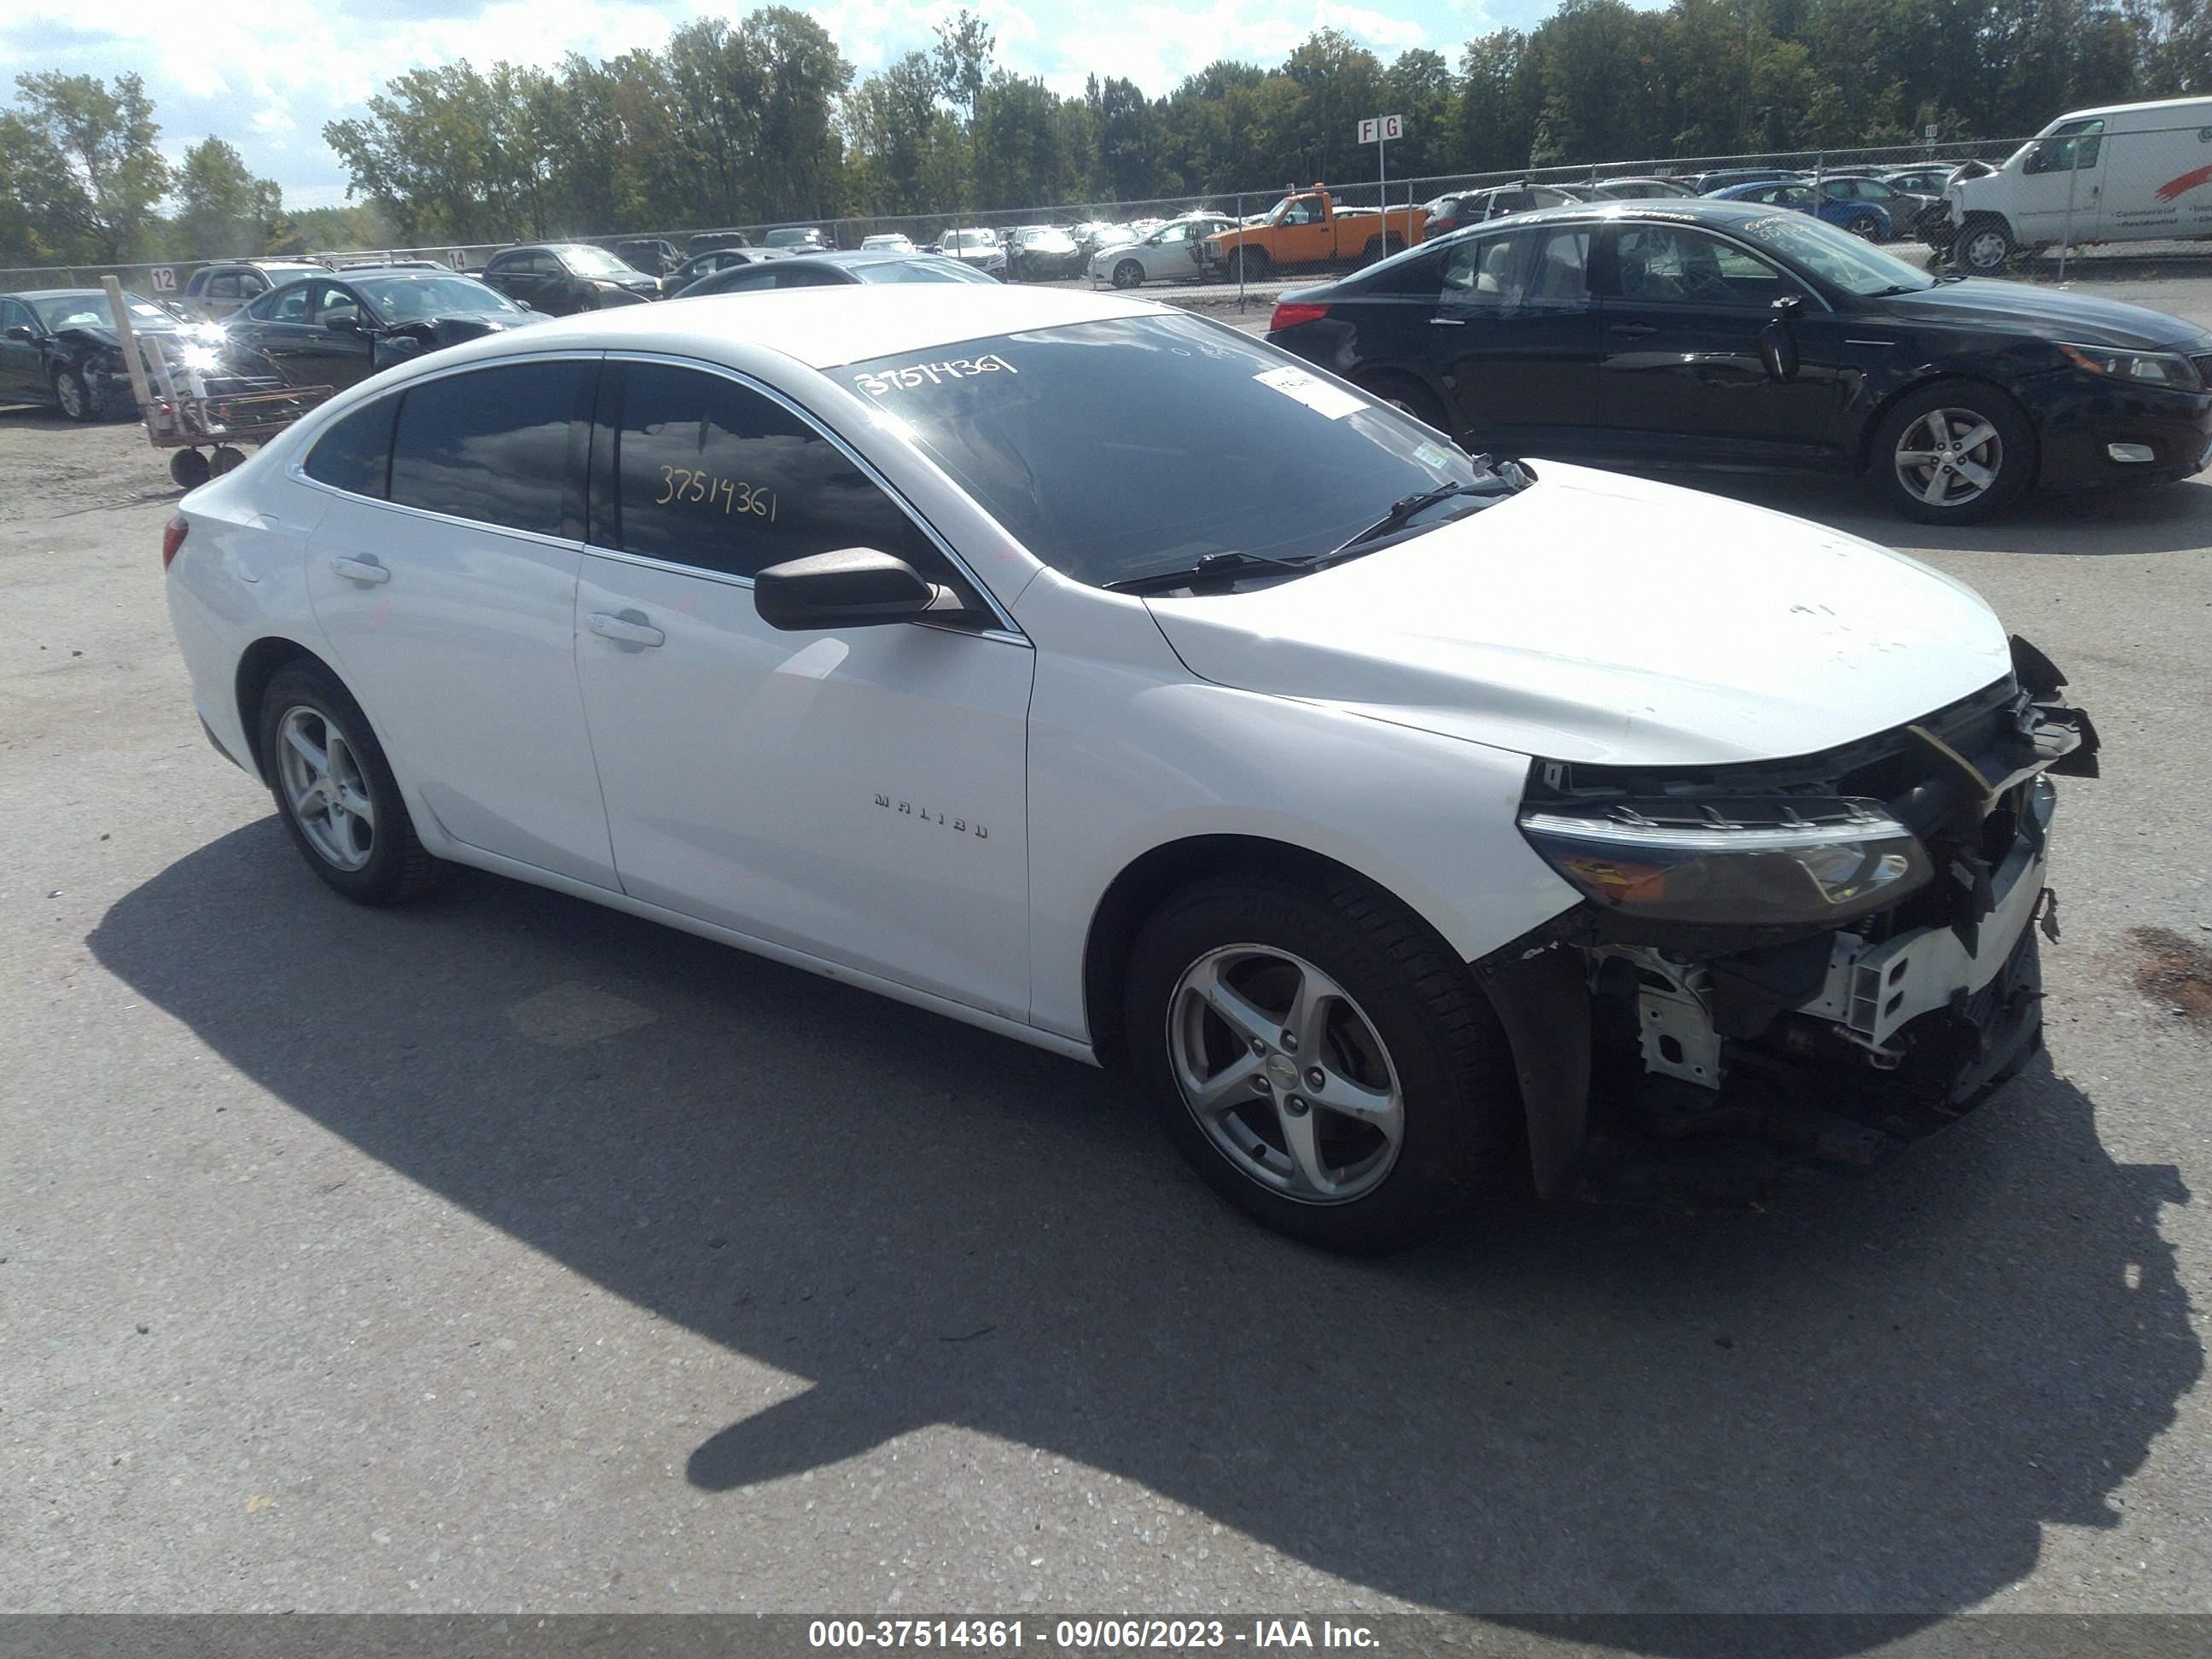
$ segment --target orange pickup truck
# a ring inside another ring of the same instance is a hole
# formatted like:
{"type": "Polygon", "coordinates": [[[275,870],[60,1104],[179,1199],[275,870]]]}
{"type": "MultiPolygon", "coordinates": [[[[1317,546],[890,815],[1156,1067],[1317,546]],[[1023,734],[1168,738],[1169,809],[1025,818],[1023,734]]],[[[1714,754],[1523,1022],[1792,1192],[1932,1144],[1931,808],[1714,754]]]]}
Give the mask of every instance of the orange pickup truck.
{"type": "Polygon", "coordinates": [[[1425,209],[1415,207],[1378,210],[1337,207],[1328,188],[1317,182],[1310,191],[1291,192],[1259,219],[1207,238],[1202,262],[1234,277],[1254,280],[1266,276],[1272,269],[1377,259],[1421,240],[1428,216],[1425,209]]]}

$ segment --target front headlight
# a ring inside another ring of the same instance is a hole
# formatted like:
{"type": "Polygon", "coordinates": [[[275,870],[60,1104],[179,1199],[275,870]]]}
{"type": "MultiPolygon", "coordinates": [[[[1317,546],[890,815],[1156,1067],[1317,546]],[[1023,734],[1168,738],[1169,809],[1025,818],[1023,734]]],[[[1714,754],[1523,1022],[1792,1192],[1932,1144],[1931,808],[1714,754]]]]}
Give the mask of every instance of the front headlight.
{"type": "Polygon", "coordinates": [[[2184,390],[2200,390],[2203,382],[2188,357],[2174,353],[2129,351],[2061,343],[2058,349],[2074,366],[2101,376],[2184,390]]]}
{"type": "Polygon", "coordinates": [[[1893,903],[1929,879],[1932,866],[1917,839],[1877,801],[1793,799],[1660,799],[1537,803],[1524,806],[1518,821],[1523,835],[1556,871],[1591,900],[1611,910],[1648,921],[1747,926],[1834,924],[1893,903]]]}

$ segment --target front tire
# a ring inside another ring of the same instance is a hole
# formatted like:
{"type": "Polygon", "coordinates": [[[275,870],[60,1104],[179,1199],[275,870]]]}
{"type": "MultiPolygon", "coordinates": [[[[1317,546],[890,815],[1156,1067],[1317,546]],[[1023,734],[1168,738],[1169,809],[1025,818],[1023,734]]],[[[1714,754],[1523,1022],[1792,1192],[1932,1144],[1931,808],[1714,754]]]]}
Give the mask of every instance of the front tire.
{"type": "Polygon", "coordinates": [[[1427,927],[1393,901],[1350,877],[1309,881],[1261,877],[1202,882],[1170,896],[1139,934],[1125,981],[1124,1026],[1133,1066],[1176,1147],[1221,1196],[1267,1225],[1308,1243],[1361,1254],[1402,1248],[1443,1231],[1510,1164],[1521,1114],[1505,1038],[1468,969],[1427,927]]]}
{"type": "Polygon", "coordinates": [[[1861,213],[1850,217],[1844,227],[1849,233],[1869,242],[1881,241],[1882,228],[1881,222],[1874,214],[1861,213]]]}
{"type": "Polygon", "coordinates": [[[2029,487],[2035,465],[2033,429],[2027,418],[2010,398],[1992,387],[1956,381],[1938,384],[1901,398],[1881,423],[1874,442],[1870,475],[1877,490],[1904,516],[1927,524],[1965,524],[1982,521],[2013,504],[2029,487]]]}
{"type": "Polygon", "coordinates": [[[53,371],[52,383],[57,404],[66,418],[79,422],[92,422],[100,419],[100,409],[88,385],[79,370],[73,366],[64,365],[53,371]]]}
{"type": "Polygon", "coordinates": [[[1264,280],[1268,276],[1271,261],[1268,255],[1261,249],[1241,246],[1232,251],[1229,268],[1231,280],[1249,283],[1264,280]]]}
{"type": "Polygon", "coordinates": [[[364,905],[382,906],[402,902],[433,887],[441,866],[420,844],[394,776],[364,714],[341,683],[319,664],[297,661],[274,675],[262,699],[258,725],[260,750],[278,811],[295,847],[319,878],[342,895],[364,905]]]}
{"type": "Polygon", "coordinates": [[[2019,250],[2003,222],[1984,215],[1969,222],[1960,232],[1953,245],[1955,262],[1978,276],[1998,276],[2019,250]]]}
{"type": "Polygon", "coordinates": [[[1123,259],[1114,267],[1111,278],[1113,285],[1115,289],[1127,289],[1140,286],[1146,278],[1143,266],[1135,259],[1123,259]]]}

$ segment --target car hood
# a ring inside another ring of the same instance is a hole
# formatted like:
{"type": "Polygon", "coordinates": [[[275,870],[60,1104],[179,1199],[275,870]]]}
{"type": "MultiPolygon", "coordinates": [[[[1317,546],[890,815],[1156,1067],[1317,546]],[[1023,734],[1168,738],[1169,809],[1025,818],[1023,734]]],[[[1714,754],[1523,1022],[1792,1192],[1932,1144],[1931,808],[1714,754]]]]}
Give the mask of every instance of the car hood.
{"type": "MultiPolygon", "coordinates": [[[[112,324],[73,325],[58,331],[52,337],[63,342],[115,350],[121,349],[119,337],[112,324]]],[[[143,335],[171,335],[178,332],[178,325],[173,321],[148,323],[133,319],[134,332],[143,335]]]]}
{"type": "Polygon", "coordinates": [[[1140,241],[1124,241],[1103,246],[1091,256],[1095,261],[1102,261],[1114,256],[1139,250],[1146,245],[1140,241]]]}
{"type": "Polygon", "coordinates": [[[1893,315],[1937,325],[1984,325],[2019,331],[2025,327],[2041,337],[2103,347],[2201,350],[2210,337],[2199,326],[2146,307],[2022,283],[1970,277],[1909,295],[1890,296],[1882,302],[1893,315]]]}
{"type": "Polygon", "coordinates": [[[1315,574],[1244,593],[1147,600],[1161,631],[1192,673],[1218,684],[1319,703],[1522,753],[1585,763],[1699,765],[1814,753],[1905,723],[2002,679],[2011,672],[2008,636],[1986,604],[1964,584],[1873,544],[1765,509],[1565,464],[1540,462],[1539,483],[1466,519],[1315,574]]]}

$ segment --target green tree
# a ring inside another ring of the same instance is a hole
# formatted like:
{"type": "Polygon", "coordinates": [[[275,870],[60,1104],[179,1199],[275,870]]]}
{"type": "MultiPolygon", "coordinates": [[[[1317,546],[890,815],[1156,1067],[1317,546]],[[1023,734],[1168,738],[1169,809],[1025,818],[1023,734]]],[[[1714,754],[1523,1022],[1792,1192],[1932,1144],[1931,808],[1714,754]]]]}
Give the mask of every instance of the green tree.
{"type": "Polygon", "coordinates": [[[173,254],[191,260],[264,253],[286,231],[281,191],[274,181],[253,177],[239,151],[222,139],[210,137],[187,149],[174,178],[178,208],[169,240],[173,254]]]}
{"type": "Polygon", "coordinates": [[[139,76],[120,75],[110,84],[93,76],[46,72],[17,76],[21,119],[42,138],[50,153],[59,155],[82,198],[83,228],[94,257],[106,263],[123,263],[150,249],[156,206],[169,189],[169,171],[156,144],[159,132],[139,76]]]}

